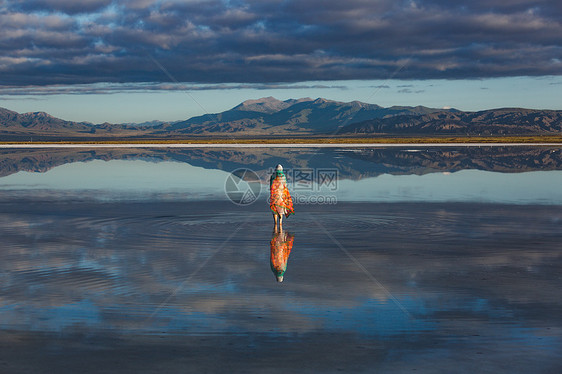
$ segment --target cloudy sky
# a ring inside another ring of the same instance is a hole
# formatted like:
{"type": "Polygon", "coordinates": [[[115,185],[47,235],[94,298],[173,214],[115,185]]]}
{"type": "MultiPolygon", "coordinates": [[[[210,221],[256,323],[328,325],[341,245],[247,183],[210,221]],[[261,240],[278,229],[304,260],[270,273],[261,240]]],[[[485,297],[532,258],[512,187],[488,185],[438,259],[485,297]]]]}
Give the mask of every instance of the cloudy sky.
{"type": "Polygon", "coordinates": [[[270,96],[279,98],[320,97],[345,101],[357,100],[384,105],[425,105],[435,107],[453,106],[467,111],[505,106],[562,109],[562,2],[554,0],[475,0],[468,2],[433,0],[406,1],[394,0],[139,0],[36,0],[18,1],[0,0],[0,106],[21,112],[43,110],[62,118],[74,120],[122,122],[159,119],[174,120],[225,110],[246,99],[270,96]]]}

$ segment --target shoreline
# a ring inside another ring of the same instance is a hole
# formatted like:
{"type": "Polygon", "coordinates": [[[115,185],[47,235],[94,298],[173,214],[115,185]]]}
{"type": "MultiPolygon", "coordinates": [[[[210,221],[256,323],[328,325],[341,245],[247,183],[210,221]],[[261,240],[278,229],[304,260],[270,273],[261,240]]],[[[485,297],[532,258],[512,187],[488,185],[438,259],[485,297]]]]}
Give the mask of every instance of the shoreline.
{"type": "Polygon", "coordinates": [[[186,138],[166,139],[150,138],[142,139],[136,138],[94,139],[66,139],[62,138],[58,140],[40,139],[35,141],[15,140],[0,140],[0,148],[157,148],[261,148],[265,147],[278,148],[331,148],[338,147],[347,148],[370,147],[471,147],[494,146],[562,146],[562,135],[529,135],[527,136],[491,136],[487,137],[477,136],[473,137],[451,136],[437,137],[433,136],[401,137],[296,137],[277,138],[273,137],[239,138],[186,138]]]}
{"type": "Polygon", "coordinates": [[[522,142],[501,142],[461,143],[451,142],[441,143],[437,142],[417,143],[380,143],[376,142],[370,143],[297,143],[270,143],[265,142],[261,143],[30,143],[0,144],[0,149],[30,149],[53,148],[358,148],[365,147],[369,148],[404,147],[414,148],[437,147],[498,147],[515,146],[519,147],[524,146],[536,147],[537,146],[562,147],[562,143],[522,142]]]}

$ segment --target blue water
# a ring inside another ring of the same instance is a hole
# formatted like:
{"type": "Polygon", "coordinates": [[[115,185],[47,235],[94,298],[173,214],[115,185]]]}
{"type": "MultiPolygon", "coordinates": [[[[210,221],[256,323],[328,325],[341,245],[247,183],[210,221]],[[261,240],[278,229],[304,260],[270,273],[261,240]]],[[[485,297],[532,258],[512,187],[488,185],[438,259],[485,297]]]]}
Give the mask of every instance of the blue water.
{"type": "MultiPolygon", "coordinates": [[[[560,194],[560,170],[522,170],[518,163],[511,172],[486,170],[439,170],[418,174],[381,173],[353,179],[354,173],[335,162],[322,167],[339,171],[337,185],[299,184],[292,178],[289,184],[295,196],[305,196],[295,207],[296,214],[285,220],[283,229],[295,237],[282,284],[277,282],[270,266],[271,240],[275,235],[266,199],[266,182],[257,200],[247,204],[234,204],[224,191],[229,168],[212,164],[213,153],[206,153],[206,165],[152,157],[64,163],[41,171],[17,171],[0,178],[0,319],[2,329],[0,363],[8,372],[130,372],[163,370],[169,372],[262,372],[267,371],[346,372],[390,371],[395,372],[559,372],[562,343],[562,200],[560,194]],[[333,196],[337,199],[319,204],[318,196],[333,196]]],[[[317,154],[309,149],[287,166],[287,170],[301,168],[317,154]]],[[[265,180],[267,165],[249,164],[265,180]]],[[[334,152],[332,161],[348,157],[346,152],[334,152]]]]}

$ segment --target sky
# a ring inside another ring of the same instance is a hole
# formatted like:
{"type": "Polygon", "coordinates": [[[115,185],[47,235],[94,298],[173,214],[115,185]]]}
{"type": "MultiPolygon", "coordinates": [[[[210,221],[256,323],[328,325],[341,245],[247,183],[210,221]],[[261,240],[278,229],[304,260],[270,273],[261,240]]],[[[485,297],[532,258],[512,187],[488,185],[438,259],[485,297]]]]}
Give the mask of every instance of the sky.
{"type": "Polygon", "coordinates": [[[244,100],[270,96],[282,99],[306,97],[348,101],[356,100],[383,105],[424,105],[432,107],[453,107],[463,110],[480,110],[501,107],[520,107],[562,110],[562,2],[555,0],[475,0],[468,2],[433,0],[408,1],[392,0],[121,0],[38,0],[16,1],[0,0],[0,106],[19,112],[44,111],[67,120],[120,123],[159,120],[171,121],[228,110],[244,100]]]}

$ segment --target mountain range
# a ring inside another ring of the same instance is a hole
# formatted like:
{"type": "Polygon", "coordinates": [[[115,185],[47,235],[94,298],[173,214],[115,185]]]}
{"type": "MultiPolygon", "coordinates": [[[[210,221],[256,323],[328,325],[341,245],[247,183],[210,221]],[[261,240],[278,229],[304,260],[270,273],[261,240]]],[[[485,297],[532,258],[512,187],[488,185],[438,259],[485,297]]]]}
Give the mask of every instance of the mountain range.
{"type": "Polygon", "coordinates": [[[55,148],[46,153],[44,149],[0,149],[0,178],[22,171],[37,172],[46,172],[58,166],[71,163],[98,160],[141,160],[155,162],[170,161],[187,163],[193,166],[229,172],[241,168],[249,168],[255,172],[267,183],[273,165],[280,163],[288,170],[296,168],[309,169],[338,169],[338,179],[359,180],[384,174],[401,175],[415,174],[420,175],[439,172],[453,172],[470,169],[507,173],[553,170],[562,170],[562,153],[559,148],[537,147],[511,147],[459,147],[453,148],[439,147],[426,152],[414,152],[408,148],[398,149],[394,147],[384,148],[333,149],[329,148],[321,149],[299,148],[297,152],[292,148],[252,148],[236,149],[222,148],[211,151],[201,148],[186,149],[168,148],[157,148],[135,149],[126,148],[80,149],[55,148]]]}
{"type": "Polygon", "coordinates": [[[4,108],[0,108],[0,141],[19,140],[27,140],[35,138],[37,140],[51,140],[55,139],[60,140],[76,138],[90,138],[95,136],[120,137],[138,136],[145,132],[145,127],[140,126],[116,125],[107,123],[95,125],[87,122],[80,122],[68,121],[54,117],[44,112],[33,112],[21,114],[4,108]]]}
{"type": "Polygon", "coordinates": [[[560,134],[562,130],[562,111],[513,108],[494,109],[475,112],[465,112],[454,109],[441,109],[424,107],[394,106],[387,108],[357,101],[341,102],[320,98],[316,99],[306,98],[281,101],[271,97],[254,100],[247,100],[231,109],[220,113],[203,115],[171,123],[152,121],[139,124],[96,124],[67,121],[39,112],[20,114],[0,107],[0,140],[13,140],[34,138],[38,140],[102,138],[172,138],[228,136],[245,137],[283,136],[288,137],[311,136],[382,136],[403,135],[407,136],[424,135],[511,135],[560,134]]]}
{"type": "Polygon", "coordinates": [[[350,124],[373,119],[380,119],[395,116],[415,116],[433,113],[440,110],[420,106],[416,107],[394,107],[386,108],[373,104],[369,104],[356,101],[346,103],[328,100],[320,98],[313,100],[309,98],[281,101],[271,97],[255,100],[248,100],[230,110],[217,114],[210,114],[196,117],[176,123],[170,128],[165,129],[185,134],[237,133],[259,135],[306,135],[333,134],[350,124]]]}
{"type": "Polygon", "coordinates": [[[463,112],[459,111],[451,112],[438,111],[421,115],[400,115],[382,118],[376,118],[348,125],[339,130],[338,134],[353,134],[357,135],[380,134],[408,134],[431,135],[435,134],[468,135],[494,135],[499,136],[503,135],[560,134],[562,130],[562,111],[546,110],[537,110],[513,108],[498,109],[474,112],[463,112]]]}

